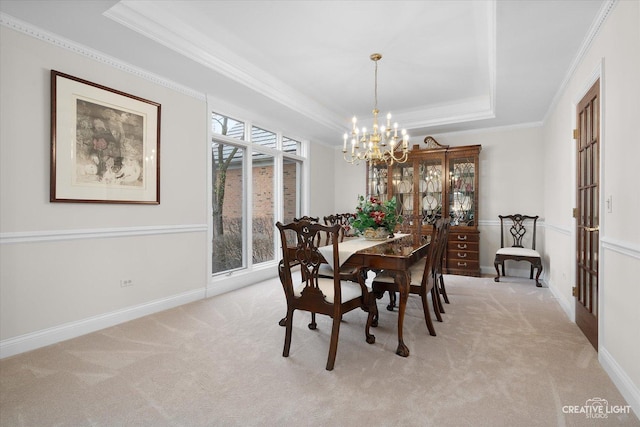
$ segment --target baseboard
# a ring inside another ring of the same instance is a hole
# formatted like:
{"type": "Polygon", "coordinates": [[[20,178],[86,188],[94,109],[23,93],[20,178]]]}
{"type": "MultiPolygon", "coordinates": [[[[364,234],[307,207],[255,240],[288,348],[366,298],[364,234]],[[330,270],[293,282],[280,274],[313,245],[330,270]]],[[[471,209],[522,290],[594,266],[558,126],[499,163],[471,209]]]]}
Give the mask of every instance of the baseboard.
{"type": "Polygon", "coordinates": [[[640,390],[634,384],[625,372],[606,349],[607,348],[600,347],[598,354],[598,358],[601,365],[607,373],[638,418],[640,418],[640,390]]]}
{"type": "Polygon", "coordinates": [[[0,359],[8,357],[54,344],[113,326],[148,315],[205,298],[205,289],[197,289],[176,295],[89,318],[73,322],[0,341],[0,359]]]}
{"type": "Polygon", "coordinates": [[[553,283],[549,283],[548,286],[550,290],[565,313],[571,322],[575,322],[575,307],[574,300],[568,301],[563,294],[559,292],[557,287],[553,283]]]}
{"type": "MultiPolygon", "coordinates": [[[[529,264],[522,263],[523,267],[518,267],[516,263],[511,263],[505,270],[507,274],[506,278],[511,277],[524,278],[529,279],[530,273],[530,269],[529,264]]],[[[494,266],[481,266],[480,269],[482,275],[491,276],[496,276],[496,271],[494,266]]],[[[544,269],[539,279],[541,283],[546,283],[546,276],[544,269]]]]}
{"type": "Polygon", "coordinates": [[[244,270],[234,271],[221,275],[213,277],[208,286],[207,285],[206,296],[207,298],[219,295],[261,282],[267,280],[277,277],[277,262],[266,263],[258,268],[254,268],[252,271],[248,272],[244,270]]]}

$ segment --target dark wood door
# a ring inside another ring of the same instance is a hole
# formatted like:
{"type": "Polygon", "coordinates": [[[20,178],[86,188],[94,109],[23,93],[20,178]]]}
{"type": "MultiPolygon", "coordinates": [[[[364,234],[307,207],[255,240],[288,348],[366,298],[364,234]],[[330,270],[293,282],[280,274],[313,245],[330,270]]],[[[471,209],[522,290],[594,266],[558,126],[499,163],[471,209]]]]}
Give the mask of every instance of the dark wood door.
{"type": "Polygon", "coordinates": [[[598,280],[599,262],[599,243],[600,201],[599,164],[600,154],[599,125],[600,121],[599,100],[599,79],[591,88],[577,106],[577,119],[578,129],[576,149],[577,153],[577,165],[576,198],[577,202],[576,219],[576,287],[574,293],[576,300],[575,308],[577,324],[597,351],[598,347],[598,306],[599,284],[598,280]]]}

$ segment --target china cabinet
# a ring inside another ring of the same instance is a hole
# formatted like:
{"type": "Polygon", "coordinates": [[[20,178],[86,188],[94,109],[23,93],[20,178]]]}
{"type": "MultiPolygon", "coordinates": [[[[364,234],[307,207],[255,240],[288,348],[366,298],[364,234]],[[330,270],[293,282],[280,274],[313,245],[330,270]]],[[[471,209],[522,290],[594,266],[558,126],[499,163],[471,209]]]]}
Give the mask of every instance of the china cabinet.
{"type": "Polygon", "coordinates": [[[480,276],[479,255],[479,234],[477,222],[479,182],[478,177],[478,161],[481,145],[451,147],[439,144],[433,137],[427,136],[424,141],[427,146],[414,145],[407,162],[390,164],[378,163],[367,165],[367,195],[377,197],[383,201],[396,197],[399,215],[404,219],[398,230],[412,233],[417,240],[422,236],[430,234],[437,219],[448,218],[451,222],[448,245],[445,260],[445,273],[475,276],[480,276]]]}

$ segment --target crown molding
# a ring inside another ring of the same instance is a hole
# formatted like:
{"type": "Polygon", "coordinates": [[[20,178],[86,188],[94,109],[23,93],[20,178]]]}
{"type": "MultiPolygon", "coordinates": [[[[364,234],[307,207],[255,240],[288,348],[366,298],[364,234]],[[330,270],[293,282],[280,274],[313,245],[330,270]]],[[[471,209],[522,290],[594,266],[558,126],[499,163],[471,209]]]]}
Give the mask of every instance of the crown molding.
{"type": "Polygon", "coordinates": [[[4,26],[13,30],[35,38],[60,48],[65,49],[82,56],[128,73],[148,81],[202,101],[206,100],[205,94],[184,86],[152,73],[90,48],[31,25],[4,13],[0,12],[0,25],[4,26]]]}
{"type": "Polygon", "coordinates": [[[599,33],[604,23],[614,8],[617,4],[619,0],[607,0],[602,6],[598,14],[594,20],[582,44],[570,66],[551,103],[543,119],[543,123],[546,123],[550,115],[554,110],[562,95],[565,91],[579,64],[582,60],[595,39],[599,33]]]}
{"type": "Polygon", "coordinates": [[[195,30],[186,23],[182,22],[162,8],[143,2],[121,1],[104,13],[105,16],[159,43],[252,90],[289,108],[330,129],[334,129],[340,133],[344,129],[340,123],[344,120],[333,112],[306,96],[232,52],[224,45],[195,30]],[[216,52],[215,56],[209,52],[216,52]]]}

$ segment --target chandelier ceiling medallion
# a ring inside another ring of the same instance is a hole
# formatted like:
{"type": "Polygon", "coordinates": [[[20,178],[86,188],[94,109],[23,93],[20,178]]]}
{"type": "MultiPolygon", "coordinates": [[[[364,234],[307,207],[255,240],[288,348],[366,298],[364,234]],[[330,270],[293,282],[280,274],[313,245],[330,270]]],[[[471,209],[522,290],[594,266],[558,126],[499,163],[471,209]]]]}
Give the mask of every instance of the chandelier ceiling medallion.
{"type": "Polygon", "coordinates": [[[351,164],[357,164],[361,161],[366,161],[372,163],[384,162],[388,164],[399,163],[405,163],[408,159],[408,142],[409,136],[404,128],[398,136],[398,122],[394,123],[392,129],[391,124],[391,115],[389,112],[386,117],[386,125],[379,126],[378,121],[377,76],[378,62],[383,56],[378,53],[374,53],[369,57],[375,64],[375,102],[373,111],[373,126],[370,132],[364,127],[360,130],[356,125],[358,119],[354,116],[352,120],[352,128],[350,138],[350,150],[348,150],[349,134],[344,134],[343,156],[346,161],[351,164]]]}

